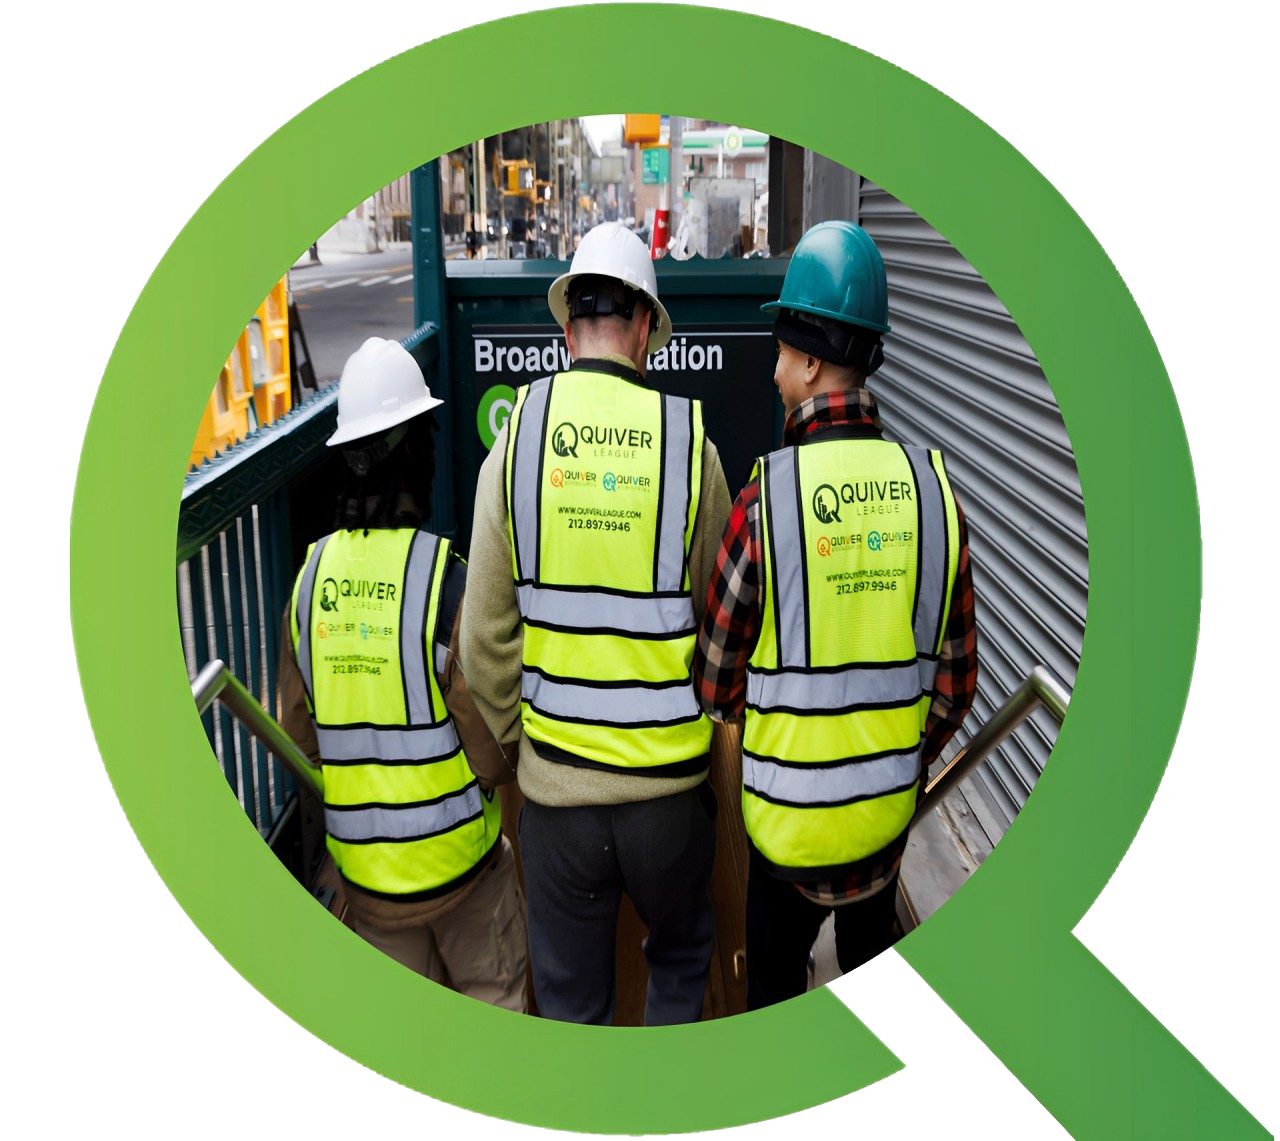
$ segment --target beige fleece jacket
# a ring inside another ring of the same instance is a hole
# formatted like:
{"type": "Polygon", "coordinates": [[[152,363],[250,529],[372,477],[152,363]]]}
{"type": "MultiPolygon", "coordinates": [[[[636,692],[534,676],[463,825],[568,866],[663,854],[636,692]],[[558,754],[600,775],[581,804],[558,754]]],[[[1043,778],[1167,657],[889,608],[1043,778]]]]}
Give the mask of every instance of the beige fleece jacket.
{"type": "MultiPolygon", "coordinates": [[[[504,473],[508,434],[504,425],[481,468],[478,479],[468,563],[468,582],[461,613],[459,652],[474,703],[498,741],[505,746],[519,742],[518,780],[523,795],[536,803],[553,807],[626,803],[670,795],[695,787],[705,779],[706,773],[680,777],[658,777],[583,768],[543,759],[522,735],[520,707],[523,631],[512,572],[504,473]]],[[[688,562],[693,609],[700,624],[705,610],[706,594],[730,508],[730,496],[716,448],[710,440],[704,441],[699,509],[692,533],[688,562]]],[[[607,357],[631,368],[626,357],[607,357]]]]}

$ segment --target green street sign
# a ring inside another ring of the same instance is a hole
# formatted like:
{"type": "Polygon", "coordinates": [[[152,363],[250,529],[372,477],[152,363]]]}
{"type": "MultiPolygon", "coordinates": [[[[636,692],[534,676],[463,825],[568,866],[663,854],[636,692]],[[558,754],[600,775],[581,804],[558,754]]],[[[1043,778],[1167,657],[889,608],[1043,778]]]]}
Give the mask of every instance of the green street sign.
{"type": "Polygon", "coordinates": [[[669,183],[670,157],[669,149],[665,147],[650,147],[642,149],[642,183],[647,184],[657,184],[662,185],[669,183]]]}

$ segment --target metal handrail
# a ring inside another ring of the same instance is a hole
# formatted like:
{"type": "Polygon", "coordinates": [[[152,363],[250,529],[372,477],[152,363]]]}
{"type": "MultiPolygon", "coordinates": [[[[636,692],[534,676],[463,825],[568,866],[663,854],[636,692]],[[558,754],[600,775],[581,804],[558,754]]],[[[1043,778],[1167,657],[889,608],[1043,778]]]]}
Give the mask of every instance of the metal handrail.
{"type": "Polygon", "coordinates": [[[1061,726],[1071,695],[1060,682],[1041,665],[1036,665],[1023,683],[980,728],[944,769],[927,784],[914,817],[915,821],[939,805],[943,799],[1012,733],[1038,706],[1043,705],[1061,726]]]}
{"type": "MultiPolygon", "coordinates": [[[[1060,725],[1070,702],[1070,693],[1044,666],[1037,665],[1016,691],[1007,699],[939,774],[928,782],[912,822],[934,808],[1017,728],[1038,706],[1043,705],[1060,725]]],[[[323,794],[323,776],[321,768],[313,763],[231,672],[220,659],[212,659],[200,672],[192,684],[192,693],[199,714],[204,714],[215,700],[219,700],[297,776],[306,781],[319,793],[323,794]]]]}
{"type": "Polygon", "coordinates": [[[270,716],[221,660],[214,658],[203,667],[191,686],[198,713],[204,715],[215,699],[219,700],[276,756],[299,778],[309,783],[317,793],[323,794],[323,771],[305,755],[274,718],[270,716]]]}
{"type": "MultiPolygon", "coordinates": [[[[938,807],[946,796],[1007,738],[1039,705],[1043,705],[1061,726],[1071,695],[1044,666],[1037,665],[1019,687],[980,728],[944,769],[926,785],[911,823],[915,825],[929,812],[938,807]]],[[[901,877],[898,882],[898,912],[904,931],[909,931],[921,922],[901,877]]]]}

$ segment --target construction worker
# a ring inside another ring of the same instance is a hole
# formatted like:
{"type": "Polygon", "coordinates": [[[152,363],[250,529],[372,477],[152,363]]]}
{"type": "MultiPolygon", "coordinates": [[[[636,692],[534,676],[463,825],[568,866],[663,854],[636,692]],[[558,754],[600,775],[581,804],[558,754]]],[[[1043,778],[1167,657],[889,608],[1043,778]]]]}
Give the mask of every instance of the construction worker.
{"type": "Polygon", "coordinates": [[[978,671],[966,527],[940,452],[884,440],[878,409],[865,381],[883,362],[882,335],[889,332],[886,276],[880,253],[867,233],[849,222],[824,222],[806,231],[794,250],[778,300],[761,307],[775,314],[776,382],[786,414],[782,449],[760,459],[730,513],[699,636],[694,671],[703,708],[720,720],[744,718],[742,811],[750,844],[746,952],[748,1009],[758,1009],[805,991],[809,951],[825,918],[833,912],[840,970],[850,971],[894,942],[898,870],[924,775],[971,707],[978,671]]]}
{"type": "Polygon", "coordinates": [[[397,341],[370,338],[347,360],[340,382],[336,428],[327,445],[340,448],[349,474],[339,497],[335,531],[311,545],[295,584],[282,652],[283,728],[322,766],[326,843],[341,877],[356,932],[398,962],[454,990],[508,1009],[527,1011],[527,953],[522,902],[511,845],[500,832],[500,805],[493,788],[515,774],[470,700],[452,643],[467,569],[448,541],[422,529],[434,462],[434,409],[443,402],[431,395],[417,363],[397,341]]]}
{"type": "Polygon", "coordinates": [[[549,306],[566,339],[570,368],[524,387],[479,474],[460,645],[472,693],[500,742],[519,742],[519,784],[525,798],[519,829],[535,999],[541,1016],[580,1023],[609,1024],[614,1021],[616,924],[621,893],[626,892],[649,931],[643,948],[649,971],[645,1024],[693,1022],[700,1017],[714,934],[709,888],[714,851],[714,797],[707,782],[711,726],[695,700],[690,667],[705,589],[730,502],[716,447],[704,436],[699,402],[662,394],[646,385],[647,358],[672,335],[649,253],[637,236],[615,221],[592,229],[548,294],[549,306]]]}

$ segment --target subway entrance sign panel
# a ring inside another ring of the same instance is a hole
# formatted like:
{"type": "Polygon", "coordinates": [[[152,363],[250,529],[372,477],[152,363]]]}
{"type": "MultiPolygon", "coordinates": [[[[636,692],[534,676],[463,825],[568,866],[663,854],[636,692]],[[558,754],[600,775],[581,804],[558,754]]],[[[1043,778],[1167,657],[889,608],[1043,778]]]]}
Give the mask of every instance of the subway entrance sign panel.
{"type": "MultiPolygon", "coordinates": [[[[678,326],[668,345],[647,357],[646,381],[657,391],[702,399],[706,433],[717,446],[732,496],[746,483],[755,457],[778,446],[779,402],[772,383],[774,361],[770,325],[724,324],[678,326]]],[[[563,333],[543,325],[478,325],[472,328],[468,358],[463,366],[472,373],[477,400],[476,429],[484,446],[489,448],[509,413],[516,389],[539,378],[569,369],[570,360],[563,333]]]]}

